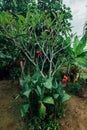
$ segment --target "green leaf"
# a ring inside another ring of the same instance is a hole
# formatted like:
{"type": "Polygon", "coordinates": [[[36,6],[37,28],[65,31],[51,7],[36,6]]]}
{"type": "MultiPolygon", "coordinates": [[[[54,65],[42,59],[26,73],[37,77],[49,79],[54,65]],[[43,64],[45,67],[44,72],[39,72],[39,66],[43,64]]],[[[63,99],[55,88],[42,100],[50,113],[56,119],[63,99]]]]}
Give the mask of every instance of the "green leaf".
{"type": "Polygon", "coordinates": [[[13,58],[9,55],[5,54],[0,51],[0,58],[3,59],[11,59],[13,58]]]}
{"type": "Polygon", "coordinates": [[[71,96],[65,93],[63,96],[61,101],[62,103],[69,100],[71,97],[71,96]]]}
{"type": "Polygon", "coordinates": [[[20,85],[21,85],[23,89],[24,87],[27,91],[29,89],[29,85],[28,85],[30,81],[31,80],[30,75],[26,75],[25,77],[24,75],[24,79],[20,79],[20,85]]]}
{"type": "Polygon", "coordinates": [[[79,40],[77,36],[75,36],[73,46],[73,50],[75,54],[77,50],[77,46],[79,45],[79,40]]]}
{"type": "Polygon", "coordinates": [[[19,81],[21,86],[23,87],[24,85],[24,80],[20,79],[20,81],[19,81]]]}
{"type": "Polygon", "coordinates": [[[24,77],[25,83],[29,83],[31,79],[30,76],[31,75],[27,75],[24,77]]]}
{"type": "Polygon", "coordinates": [[[59,94],[55,94],[57,93],[53,94],[54,99],[57,99],[59,96],[59,94]]]}
{"type": "Polygon", "coordinates": [[[54,99],[51,97],[47,97],[42,100],[44,103],[50,104],[54,104],[54,99]]]}
{"type": "Polygon", "coordinates": [[[38,81],[39,83],[41,79],[41,74],[39,68],[37,66],[35,74],[32,76],[32,81],[35,85],[38,81]]]}
{"type": "Polygon", "coordinates": [[[39,116],[40,118],[44,118],[46,114],[46,108],[44,104],[42,102],[40,105],[39,112],[39,116]]]}
{"type": "Polygon", "coordinates": [[[87,54],[87,50],[84,50],[80,55],[79,53],[78,57],[85,57],[87,54]]]}
{"type": "Polygon", "coordinates": [[[87,43],[86,39],[84,39],[80,41],[76,49],[76,55],[79,55],[84,52],[84,48],[85,48],[87,43]]]}
{"type": "Polygon", "coordinates": [[[32,89],[29,89],[25,91],[22,95],[26,96],[28,99],[31,91],[31,90],[32,89]]]}
{"type": "Polygon", "coordinates": [[[49,78],[48,78],[44,84],[44,88],[45,87],[48,89],[52,89],[52,82],[53,78],[51,77],[49,78]]]}
{"type": "Polygon", "coordinates": [[[76,65],[82,68],[87,68],[87,63],[86,59],[82,57],[79,57],[75,59],[75,65],[76,65]]]}
{"type": "Polygon", "coordinates": [[[24,104],[26,105],[22,105],[21,108],[21,115],[22,117],[25,116],[26,113],[28,112],[29,104],[24,104]]]}
{"type": "Polygon", "coordinates": [[[86,47],[87,43],[87,41],[85,37],[80,40],[79,40],[77,36],[74,38],[73,51],[75,53],[75,57],[76,57],[84,52],[84,48],[86,47]]]}
{"type": "Polygon", "coordinates": [[[41,93],[41,89],[38,85],[37,88],[39,95],[43,94],[41,93]]]}

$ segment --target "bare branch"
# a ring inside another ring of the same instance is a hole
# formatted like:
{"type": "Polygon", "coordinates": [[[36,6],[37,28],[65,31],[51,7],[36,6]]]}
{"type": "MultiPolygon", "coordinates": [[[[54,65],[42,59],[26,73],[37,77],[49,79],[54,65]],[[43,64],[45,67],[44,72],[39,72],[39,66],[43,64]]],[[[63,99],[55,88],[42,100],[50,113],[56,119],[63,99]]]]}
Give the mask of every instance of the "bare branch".
{"type": "Polygon", "coordinates": [[[68,48],[70,44],[68,44],[68,45],[55,52],[54,55],[58,54],[59,52],[67,48],[67,46],[68,48]]]}

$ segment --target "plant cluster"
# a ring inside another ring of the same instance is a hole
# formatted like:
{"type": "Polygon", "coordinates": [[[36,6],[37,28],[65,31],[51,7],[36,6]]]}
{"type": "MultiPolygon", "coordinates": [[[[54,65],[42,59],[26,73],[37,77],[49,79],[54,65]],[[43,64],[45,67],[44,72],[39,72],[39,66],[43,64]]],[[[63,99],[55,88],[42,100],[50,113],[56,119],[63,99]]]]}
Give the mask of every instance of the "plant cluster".
{"type": "Polygon", "coordinates": [[[44,116],[48,117],[52,114],[55,114],[52,116],[56,117],[57,116],[61,117],[62,116],[61,113],[63,114],[63,105],[62,105],[65,101],[69,100],[70,96],[64,92],[63,86],[61,82],[60,83],[56,83],[58,82],[52,77],[47,77],[43,78],[40,72],[40,70],[37,70],[35,74],[31,76],[27,75],[26,77],[25,75],[23,79],[20,79],[20,83],[22,87],[22,90],[20,94],[24,99],[24,104],[21,108],[21,113],[23,117],[28,111],[31,116],[36,115],[40,117],[42,119],[46,117],[44,116]]]}

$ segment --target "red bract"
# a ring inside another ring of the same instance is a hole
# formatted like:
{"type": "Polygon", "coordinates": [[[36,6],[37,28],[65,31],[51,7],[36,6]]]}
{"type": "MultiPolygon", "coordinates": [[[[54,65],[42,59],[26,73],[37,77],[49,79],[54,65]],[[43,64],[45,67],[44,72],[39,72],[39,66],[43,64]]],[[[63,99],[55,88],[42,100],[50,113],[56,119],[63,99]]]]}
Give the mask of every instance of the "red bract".
{"type": "Polygon", "coordinates": [[[41,57],[42,53],[41,51],[37,51],[36,53],[39,57],[40,55],[41,57]]]}
{"type": "Polygon", "coordinates": [[[23,61],[20,61],[20,65],[23,66],[23,61]]]}
{"type": "Polygon", "coordinates": [[[63,79],[62,80],[63,85],[64,84],[68,82],[68,76],[64,75],[63,79]]]}

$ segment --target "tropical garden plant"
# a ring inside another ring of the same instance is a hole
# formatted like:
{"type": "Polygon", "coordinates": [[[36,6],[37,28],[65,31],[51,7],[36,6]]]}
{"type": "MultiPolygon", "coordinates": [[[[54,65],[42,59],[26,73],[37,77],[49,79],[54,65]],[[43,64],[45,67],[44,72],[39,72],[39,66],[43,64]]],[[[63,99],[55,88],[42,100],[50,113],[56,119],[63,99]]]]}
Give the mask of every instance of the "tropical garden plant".
{"type": "MultiPolygon", "coordinates": [[[[78,66],[85,66],[85,64],[83,64],[84,59],[87,53],[84,49],[86,45],[86,40],[84,36],[80,41],[76,36],[74,39],[72,47],[71,45],[72,41],[71,26],[70,20],[72,19],[71,11],[69,7],[66,7],[66,5],[64,5],[62,0],[52,0],[44,1],[46,0],[38,1],[30,1],[26,0],[25,3],[23,0],[21,3],[24,6],[20,6],[20,2],[21,1],[12,1],[10,2],[11,6],[9,7],[6,6],[7,2],[8,1],[4,0],[3,1],[1,5],[0,20],[0,37],[3,39],[8,39],[12,45],[12,47],[16,47],[11,49],[15,51],[13,55],[12,59],[17,59],[18,61],[21,60],[20,62],[21,70],[21,75],[20,79],[21,91],[19,95],[17,95],[23,97],[23,104],[21,107],[21,114],[23,118],[25,116],[30,117],[30,120],[34,119],[34,122],[37,118],[37,122],[41,121],[42,121],[47,118],[48,119],[51,117],[55,119],[57,118],[55,117],[62,117],[64,112],[64,107],[63,103],[68,100],[69,100],[70,96],[64,91],[64,88],[69,80],[72,68],[76,69],[78,72],[78,66]],[[68,66],[64,73],[61,71],[63,67],[68,66]],[[57,72],[59,76],[59,79],[56,75],[57,72]],[[65,72],[67,74],[64,76],[65,72]],[[29,68],[29,73],[28,71],[29,68]],[[39,117],[39,121],[38,120],[39,117]]],[[[10,58],[7,54],[3,54],[3,48],[0,52],[4,57],[10,58]]],[[[57,125],[57,130],[59,129],[57,125]]],[[[9,52],[8,55],[10,55],[9,52]]]]}

